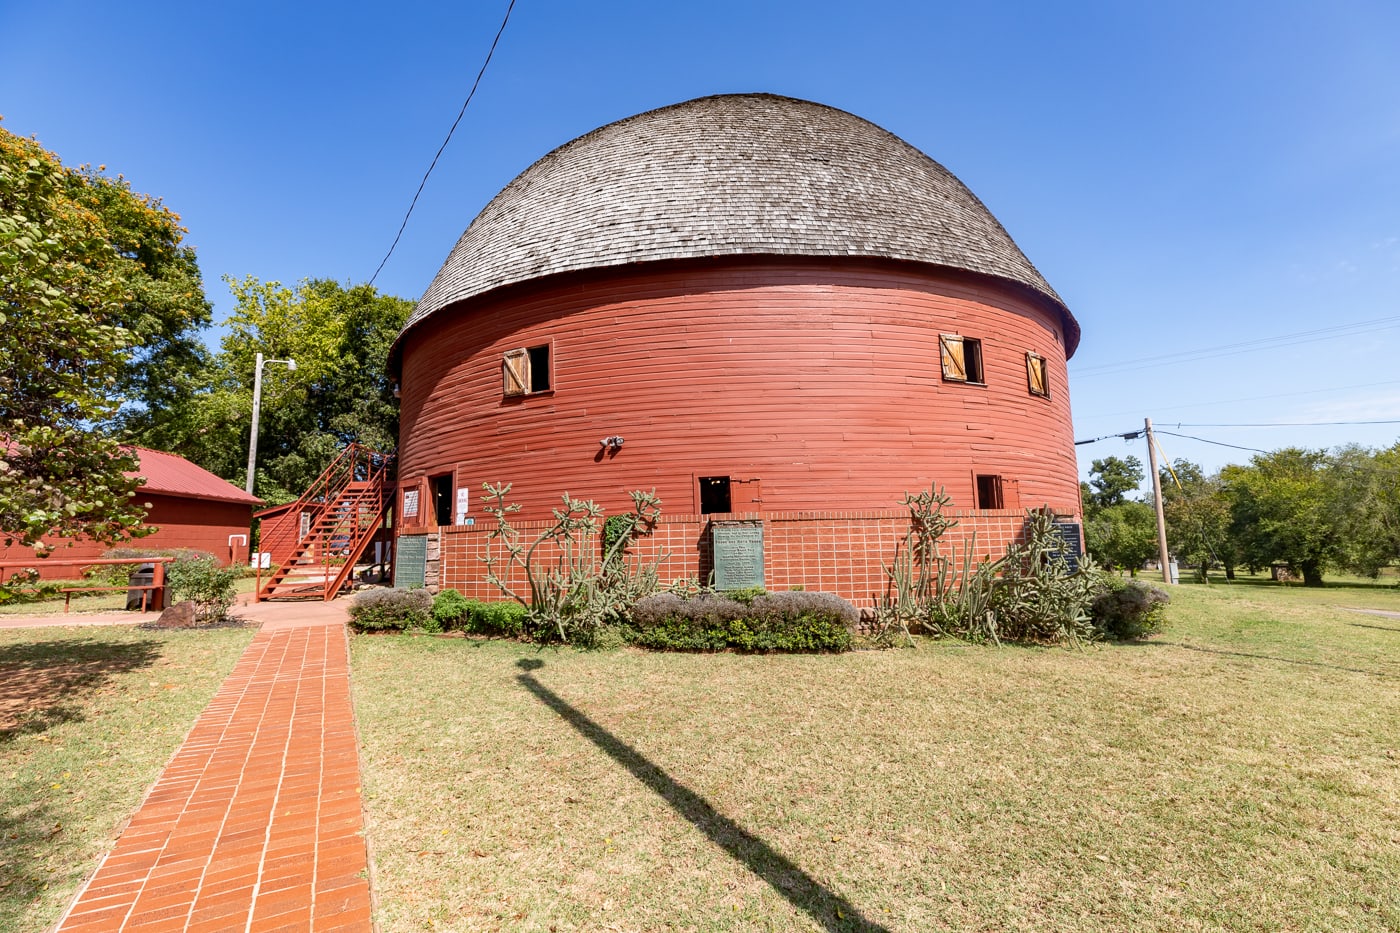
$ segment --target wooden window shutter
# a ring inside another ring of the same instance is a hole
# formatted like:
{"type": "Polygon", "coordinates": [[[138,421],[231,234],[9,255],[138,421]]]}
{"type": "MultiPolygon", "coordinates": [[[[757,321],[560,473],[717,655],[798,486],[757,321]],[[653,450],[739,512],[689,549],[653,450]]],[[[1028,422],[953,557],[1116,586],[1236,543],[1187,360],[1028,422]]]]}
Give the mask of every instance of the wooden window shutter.
{"type": "Polygon", "coordinates": [[[960,335],[940,335],[940,348],[943,377],[948,380],[966,382],[967,378],[963,340],[960,335]]]}
{"type": "Polygon", "coordinates": [[[1049,398],[1047,374],[1047,368],[1045,359],[1037,354],[1027,352],[1026,359],[1029,393],[1049,398]]]}
{"type": "Polygon", "coordinates": [[[506,352],[503,361],[503,394],[508,397],[526,394],[530,385],[530,362],[527,348],[523,348],[506,352]]]}

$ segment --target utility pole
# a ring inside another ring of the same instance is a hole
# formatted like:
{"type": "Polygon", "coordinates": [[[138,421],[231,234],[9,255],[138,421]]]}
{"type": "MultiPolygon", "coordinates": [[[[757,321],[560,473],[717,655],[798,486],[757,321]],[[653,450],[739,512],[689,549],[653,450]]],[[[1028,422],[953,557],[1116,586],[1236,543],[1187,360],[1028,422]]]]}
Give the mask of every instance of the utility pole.
{"type": "Polygon", "coordinates": [[[286,365],[289,371],[295,372],[297,366],[294,360],[265,359],[259,351],[256,355],[252,408],[252,416],[245,490],[251,495],[254,489],[256,454],[258,439],[262,378],[263,367],[268,363],[275,363],[286,365]]]}
{"type": "Polygon", "coordinates": [[[1145,418],[1145,430],[1153,488],[1159,551],[1159,559],[1164,582],[1170,584],[1174,582],[1171,578],[1161,483],[1157,461],[1155,439],[1150,418],[1145,418]]]}

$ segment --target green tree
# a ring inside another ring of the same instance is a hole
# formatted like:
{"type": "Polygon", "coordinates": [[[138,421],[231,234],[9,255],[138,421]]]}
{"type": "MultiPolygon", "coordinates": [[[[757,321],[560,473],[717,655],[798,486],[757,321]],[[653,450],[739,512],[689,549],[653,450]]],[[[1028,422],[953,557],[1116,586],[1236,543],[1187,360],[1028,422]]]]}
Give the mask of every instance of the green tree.
{"type": "Polygon", "coordinates": [[[1381,569],[1400,561],[1400,443],[1384,450],[1374,451],[1354,445],[1342,448],[1333,454],[1327,469],[1327,479],[1331,493],[1331,521],[1338,530],[1340,542],[1339,563],[1350,570],[1373,577],[1378,576],[1381,569]]]}
{"type": "Polygon", "coordinates": [[[1178,459],[1169,470],[1166,466],[1160,470],[1169,548],[1182,562],[1195,566],[1197,579],[1204,583],[1210,581],[1206,570],[1215,562],[1222,563],[1228,580],[1234,578],[1234,568],[1240,561],[1237,545],[1231,536],[1230,502],[1219,474],[1207,476],[1198,464],[1178,459]]]}
{"type": "Polygon", "coordinates": [[[245,473],[255,355],[297,361],[296,372],[273,366],[264,370],[255,493],[272,502],[295,500],[345,445],[355,441],[386,452],[397,446],[398,407],[386,369],[387,352],[413,307],[413,302],[383,294],[368,285],[346,287],[329,280],[305,280],[294,288],[250,277],[227,281],[237,303],[220,347],[186,397],[158,415],[142,436],[145,442],[176,451],[241,486],[245,473]]]}
{"type": "Polygon", "coordinates": [[[114,439],[92,428],[115,413],[122,400],[121,387],[136,336],[125,325],[129,305],[137,298],[131,283],[139,264],[113,247],[110,230],[90,200],[75,196],[85,182],[37,143],[0,130],[0,539],[29,545],[48,535],[116,540],[141,534],[145,511],[135,496],[139,480],[124,475],[137,464],[114,439]]]}
{"type": "Polygon", "coordinates": [[[1327,472],[1328,458],[1324,451],[1287,448],[1253,457],[1249,466],[1227,466],[1220,474],[1230,503],[1232,536],[1239,542],[1244,561],[1257,568],[1275,561],[1285,561],[1302,575],[1305,586],[1323,586],[1323,571],[1342,556],[1342,538],[1333,522],[1334,508],[1327,472]]]}
{"type": "Polygon", "coordinates": [[[1086,508],[1090,506],[1104,508],[1121,504],[1127,500],[1129,494],[1137,490],[1146,475],[1140,460],[1132,455],[1125,458],[1111,456],[1094,460],[1091,465],[1091,478],[1084,490],[1086,508]]]}
{"type": "Polygon", "coordinates": [[[1110,569],[1128,569],[1133,577],[1146,561],[1158,556],[1155,509],[1145,503],[1128,500],[1109,506],[1097,508],[1086,518],[1084,529],[1087,549],[1092,556],[1110,569]]]}

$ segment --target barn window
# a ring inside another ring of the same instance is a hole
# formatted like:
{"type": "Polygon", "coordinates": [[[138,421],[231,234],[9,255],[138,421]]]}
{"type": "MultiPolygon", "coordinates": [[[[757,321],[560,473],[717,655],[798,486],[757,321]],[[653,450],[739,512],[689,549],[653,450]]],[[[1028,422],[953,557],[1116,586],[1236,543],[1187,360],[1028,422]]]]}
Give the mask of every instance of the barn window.
{"type": "Polygon", "coordinates": [[[1049,399],[1047,362],[1045,358],[1033,352],[1027,352],[1026,359],[1028,385],[1029,393],[1049,399]]]}
{"type": "Polygon", "coordinates": [[[1002,478],[998,475],[976,475],[976,496],[978,509],[1003,509],[1003,499],[1002,478]]]}
{"type": "Polygon", "coordinates": [[[700,508],[701,514],[728,513],[732,512],[730,478],[726,477],[699,477],[700,493],[700,508]]]}
{"type": "Polygon", "coordinates": [[[981,345],[980,339],[964,337],[960,335],[944,334],[940,336],[940,352],[943,378],[947,381],[984,384],[981,345]]]}
{"type": "Polygon", "coordinates": [[[546,344],[537,346],[506,351],[503,361],[503,394],[508,397],[526,395],[550,390],[552,386],[550,345],[546,344]]]}

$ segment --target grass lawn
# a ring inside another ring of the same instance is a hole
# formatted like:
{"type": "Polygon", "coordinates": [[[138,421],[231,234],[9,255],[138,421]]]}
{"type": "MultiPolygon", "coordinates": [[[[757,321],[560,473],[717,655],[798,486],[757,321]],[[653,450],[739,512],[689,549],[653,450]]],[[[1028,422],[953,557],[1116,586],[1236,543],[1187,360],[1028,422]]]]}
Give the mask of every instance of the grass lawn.
{"type": "Polygon", "coordinates": [[[536,649],[508,642],[421,637],[356,637],[351,649],[381,930],[1009,930],[1397,930],[1400,916],[1400,619],[1342,612],[1338,604],[1400,609],[1400,595],[1387,588],[1175,587],[1169,629],[1146,644],[1070,650],[927,643],[916,649],[829,656],[702,656],[536,649]]]}
{"type": "Polygon", "coordinates": [[[40,931],[52,924],[173,753],[254,634],[253,628],[155,632],[115,625],[111,627],[0,630],[0,930],[40,931]]]}

